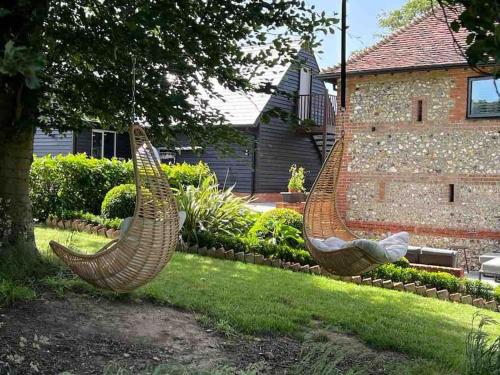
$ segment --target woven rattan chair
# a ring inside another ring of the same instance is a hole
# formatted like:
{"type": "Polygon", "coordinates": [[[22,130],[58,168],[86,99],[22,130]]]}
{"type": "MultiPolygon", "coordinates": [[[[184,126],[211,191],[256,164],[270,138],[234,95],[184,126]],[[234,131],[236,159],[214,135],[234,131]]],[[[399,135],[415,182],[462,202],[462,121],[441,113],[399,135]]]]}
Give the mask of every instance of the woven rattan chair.
{"type": "Polygon", "coordinates": [[[325,239],[331,237],[337,237],[345,241],[351,241],[359,238],[348,229],[339,213],[336,198],[345,144],[343,135],[334,143],[333,147],[324,163],[308,196],[304,212],[304,235],[306,246],[312,256],[322,268],[331,273],[344,276],[352,276],[361,274],[377,267],[380,263],[363,249],[353,246],[330,251],[324,251],[317,248],[311,243],[311,238],[325,239]]]}
{"type": "Polygon", "coordinates": [[[137,193],[135,212],[130,225],[120,239],[112,241],[96,253],[91,255],[78,253],[54,241],[50,241],[51,248],[75,273],[88,282],[100,288],[121,292],[129,291],[145,284],[154,278],[170,260],[178,242],[179,234],[179,220],[177,208],[165,174],[162,170],[159,161],[155,156],[153,148],[141,126],[133,124],[130,128],[130,137],[137,193]]]}

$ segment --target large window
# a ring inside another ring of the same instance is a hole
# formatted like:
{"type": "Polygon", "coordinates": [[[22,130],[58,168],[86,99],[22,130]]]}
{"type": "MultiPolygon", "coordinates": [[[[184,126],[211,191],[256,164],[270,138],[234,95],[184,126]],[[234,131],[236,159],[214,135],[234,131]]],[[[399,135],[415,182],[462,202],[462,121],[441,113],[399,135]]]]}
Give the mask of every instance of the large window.
{"type": "Polygon", "coordinates": [[[111,131],[97,130],[92,130],[92,146],[91,153],[93,157],[100,158],[111,158],[116,156],[116,132],[111,131]]]}
{"type": "Polygon", "coordinates": [[[473,118],[494,117],[500,117],[500,79],[495,79],[492,77],[479,77],[477,78],[469,78],[469,85],[468,110],[468,116],[473,118]]]}

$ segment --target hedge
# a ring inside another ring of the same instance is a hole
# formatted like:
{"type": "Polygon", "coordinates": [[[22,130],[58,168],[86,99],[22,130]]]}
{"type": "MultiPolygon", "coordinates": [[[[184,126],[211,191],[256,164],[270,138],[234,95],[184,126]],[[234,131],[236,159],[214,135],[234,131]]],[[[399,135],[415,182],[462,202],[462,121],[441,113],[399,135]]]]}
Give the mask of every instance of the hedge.
{"type": "MultiPolygon", "coordinates": [[[[133,183],[133,169],[131,161],[124,162],[117,159],[103,159],[89,158],[84,154],[64,156],[60,155],[53,157],[49,155],[42,157],[34,157],[30,175],[30,197],[33,208],[33,215],[35,219],[44,220],[51,214],[61,217],[65,211],[81,211],[99,215],[101,208],[101,204],[107,192],[114,187],[122,184],[133,183]]],[[[201,162],[196,165],[190,165],[186,163],[171,165],[162,165],[162,169],[166,172],[172,187],[177,187],[181,184],[197,184],[210,174],[210,168],[205,164],[201,162]]]]}
{"type": "Polygon", "coordinates": [[[303,264],[315,265],[316,264],[307,250],[293,248],[287,245],[283,245],[272,244],[266,241],[251,237],[237,236],[218,234],[213,234],[209,232],[200,232],[198,235],[198,245],[202,246],[219,248],[222,247],[228,250],[232,249],[236,252],[249,252],[261,254],[267,257],[272,257],[280,259],[284,261],[297,262],[303,264]]]}
{"type": "Polygon", "coordinates": [[[448,273],[442,272],[431,272],[408,267],[403,267],[393,264],[386,264],[380,266],[374,270],[367,273],[362,276],[368,277],[392,280],[392,281],[405,283],[418,282],[419,284],[437,288],[438,290],[447,289],[450,293],[463,292],[477,298],[483,298],[486,300],[490,300],[494,298],[493,287],[486,283],[477,280],[461,279],[448,273]]]}

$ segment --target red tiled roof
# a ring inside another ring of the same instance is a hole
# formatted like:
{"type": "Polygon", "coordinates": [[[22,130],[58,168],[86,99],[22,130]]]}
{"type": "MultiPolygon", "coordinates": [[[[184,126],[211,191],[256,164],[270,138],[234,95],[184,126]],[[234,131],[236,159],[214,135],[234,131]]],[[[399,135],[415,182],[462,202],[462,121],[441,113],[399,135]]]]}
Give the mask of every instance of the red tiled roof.
{"type": "MultiPolygon", "coordinates": [[[[460,52],[454,42],[454,37],[461,45],[465,45],[465,41],[467,34],[467,30],[462,30],[458,33],[451,33],[445,20],[445,14],[439,7],[420,17],[406,26],[389,35],[373,46],[362,52],[349,58],[347,62],[347,73],[366,73],[374,71],[409,70],[418,68],[468,64],[466,60],[460,52]]],[[[338,76],[340,72],[340,65],[321,70],[323,76],[338,76]]],[[[455,17],[451,11],[447,11],[448,20],[455,17]]]]}

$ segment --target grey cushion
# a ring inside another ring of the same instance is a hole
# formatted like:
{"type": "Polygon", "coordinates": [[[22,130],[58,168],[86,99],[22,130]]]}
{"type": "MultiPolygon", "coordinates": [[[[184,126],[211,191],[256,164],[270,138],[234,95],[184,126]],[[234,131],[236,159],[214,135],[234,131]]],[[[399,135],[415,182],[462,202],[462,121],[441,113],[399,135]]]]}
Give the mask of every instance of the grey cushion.
{"type": "Polygon", "coordinates": [[[333,252],[340,249],[354,246],[361,249],[381,263],[395,262],[404,256],[408,248],[408,244],[409,236],[407,232],[400,232],[378,242],[364,239],[359,239],[347,242],[335,237],[331,237],[325,240],[312,238],[311,242],[318,251],[333,252]]]}
{"type": "Polygon", "coordinates": [[[500,275],[500,257],[489,260],[481,265],[481,271],[485,273],[491,274],[500,275]]]}

